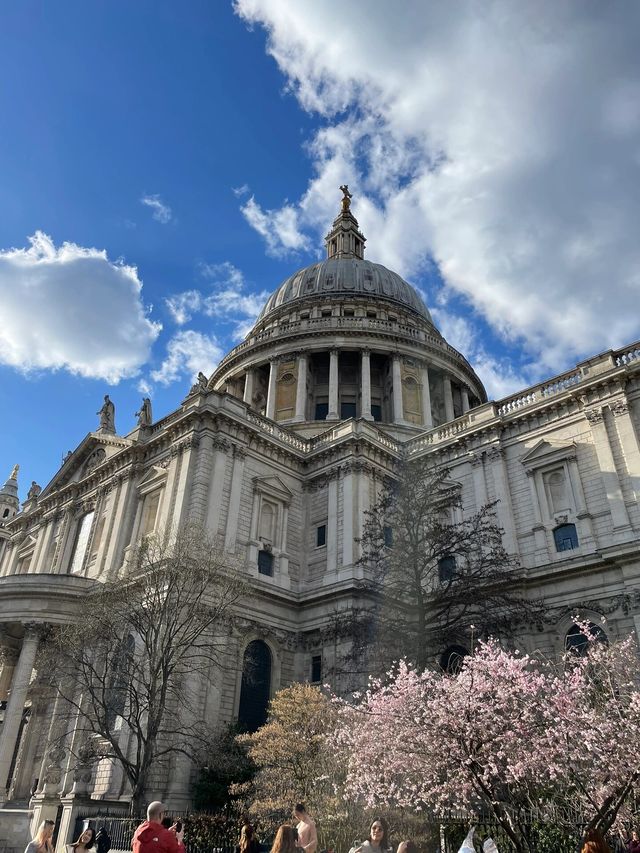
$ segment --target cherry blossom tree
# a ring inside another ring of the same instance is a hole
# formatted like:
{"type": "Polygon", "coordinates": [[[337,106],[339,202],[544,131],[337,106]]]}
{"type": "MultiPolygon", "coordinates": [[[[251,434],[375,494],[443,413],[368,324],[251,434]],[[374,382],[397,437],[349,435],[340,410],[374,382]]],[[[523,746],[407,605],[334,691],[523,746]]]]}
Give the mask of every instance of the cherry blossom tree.
{"type": "Polygon", "coordinates": [[[431,812],[454,810],[493,816],[519,853],[534,849],[530,814],[549,815],[553,807],[564,805],[583,815],[584,829],[595,827],[605,832],[613,825],[639,775],[635,760],[640,742],[640,695],[637,682],[638,660],[632,638],[609,646],[596,640],[584,625],[590,652],[582,657],[569,653],[559,662],[543,661],[518,652],[507,652],[495,641],[480,643],[474,655],[467,658],[457,676],[417,670],[401,662],[386,681],[376,680],[354,706],[344,704],[336,741],[349,752],[347,791],[370,807],[398,807],[431,812]]]}

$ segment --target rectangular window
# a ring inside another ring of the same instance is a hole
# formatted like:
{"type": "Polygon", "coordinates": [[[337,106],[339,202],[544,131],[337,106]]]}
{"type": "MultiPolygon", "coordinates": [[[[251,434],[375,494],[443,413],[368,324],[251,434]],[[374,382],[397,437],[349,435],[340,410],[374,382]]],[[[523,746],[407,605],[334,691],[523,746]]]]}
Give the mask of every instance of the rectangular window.
{"type": "Polygon", "coordinates": [[[356,417],[356,402],[342,402],[340,409],[340,415],[342,419],[352,418],[356,417]]]}
{"type": "Polygon", "coordinates": [[[315,406],[315,420],[325,420],[328,413],[328,402],[318,402],[315,406]]]}
{"type": "Polygon", "coordinates": [[[70,573],[76,573],[81,572],[89,540],[89,538],[95,512],[91,511],[83,516],[78,523],[75,545],[69,569],[70,573]]]}
{"type": "Polygon", "coordinates": [[[272,552],[265,550],[260,550],[258,553],[258,573],[271,577],[273,576],[273,566],[274,558],[272,552]]]}
{"type": "Polygon", "coordinates": [[[452,555],[446,555],[438,560],[439,583],[449,583],[454,579],[456,572],[456,558],[452,555]]]}
{"type": "Polygon", "coordinates": [[[355,313],[353,309],[344,309],[343,314],[344,317],[348,317],[351,318],[355,316],[355,313]]]}
{"type": "Polygon", "coordinates": [[[374,311],[367,311],[366,313],[366,317],[372,319],[377,318],[377,313],[374,311]]]}
{"type": "Polygon", "coordinates": [[[374,421],[381,422],[382,420],[382,408],[380,404],[371,404],[371,413],[374,421]]]}
{"type": "Polygon", "coordinates": [[[311,659],[311,682],[316,683],[321,682],[322,678],[322,655],[313,655],[311,659]]]}
{"type": "Polygon", "coordinates": [[[143,506],[142,516],[139,535],[140,538],[152,532],[155,528],[160,498],[160,491],[159,489],[146,495],[144,499],[143,506]]]}
{"type": "Polygon", "coordinates": [[[384,526],[383,533],[384,545],[390,549],[393,545],[393,530],[391,526],[384,526]]]}
{"type": "Polygon", "coordinates": [[[321,311],[321,317],[325,318],[333,316],[332,315],[332,313],[330,309],[325,309],[321,311]]]}
{"type": "Polygon", "coordinates": [[[326,545],[326,525],[322,524],[324,525],[319,525],[316,529],[316,546],[321,547],[326,545]]]}

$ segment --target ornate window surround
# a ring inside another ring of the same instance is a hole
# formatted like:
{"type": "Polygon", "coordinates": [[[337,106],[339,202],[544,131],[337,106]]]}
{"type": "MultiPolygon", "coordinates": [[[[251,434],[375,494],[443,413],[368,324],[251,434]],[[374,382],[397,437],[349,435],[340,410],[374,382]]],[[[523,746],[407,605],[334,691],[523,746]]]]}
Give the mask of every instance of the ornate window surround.
{"type": "Polygon", "coordinates": [[[253,477],[253,495],[251,524],[247,555],[249,571],[257,577],[266,582],[288,585],[288,573],[289,557],[287,549],[288,515],[293,494],[278,476],[253,477]],[[274,521],[272,541],[260,536],[260,523],[263,507],[267,503],[276,509],[274,521]],[[258,573],[258,552],[269,546],[273,557],[273,576],[258,573]]]}

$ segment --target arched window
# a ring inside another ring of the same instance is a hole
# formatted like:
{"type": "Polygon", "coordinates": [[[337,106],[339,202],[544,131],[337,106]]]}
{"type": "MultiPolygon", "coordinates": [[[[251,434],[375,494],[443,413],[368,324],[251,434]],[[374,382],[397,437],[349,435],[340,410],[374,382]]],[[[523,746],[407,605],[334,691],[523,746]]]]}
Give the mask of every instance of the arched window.
{"type": "MultiPolygon", "coordinates": [[[[572,652],[576,655],[581,657],[587,654],[589,644],[590,640],[579,625],[574,624],[567,633],[565,640],[565,649],[572,652]]],[[[601,627],[589,621],[588,626],[588,630],[592,637],[601,642],[608,643],[607,635],[601,627]]]]}
{"type": "Polygon", "coordinates": [[[456,574],[456,560],[454,555],[444,555],[438,562],[438,566],[439,580],[442,584],[451,582],[456,574]]]}
{"type": "Polygon", "coordinates": [[[238,715],[238,724],[245,731],[253,732],[267,721],[267,710],[270,697],[272,660],[270,648],[262,640],[255,640],[249,643],[244,653],[240,699],[238,715]]]}
{"type": "Polygon", "coordinates": [[[440,658],[440,665],[441,669],[451,675],[455,675],[460,671],[465,657],[469,655],[469,650],[459,645],[451,645],[442,654],[440,658]]]}
{"type": "Polygon", "coordinates": [[[83,564],[87,549],[95,512],[91,511],[82,516],[77,525],[76,536],[73,553],[70,563],[69,570],[72,573],[82,572],[83,564]]]}
{"type": "Polygon", "coordinates": [[[555,528],[553,532],[557,552],[560,552],[568,550],[572,550],[578,547],[578,538],[576,528],[574,524],[570,523],[561,525],[555,528]]]}

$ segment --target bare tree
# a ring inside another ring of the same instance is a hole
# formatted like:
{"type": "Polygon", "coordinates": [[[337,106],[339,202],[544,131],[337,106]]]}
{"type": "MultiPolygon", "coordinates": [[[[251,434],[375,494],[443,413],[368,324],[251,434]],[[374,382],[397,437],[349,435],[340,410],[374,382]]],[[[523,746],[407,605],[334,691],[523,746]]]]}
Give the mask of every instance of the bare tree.
{"type": "Polygon", "coordinates": [[[363,666],[370,671],[381,670],[394,660],[404,656],[421,668],[425,667],[436,652],[468,638],[472,625],[475,636],[510,636],[517,626],[536,617],[541,603],[525,600],[517,559],[505,550],[495,510],[496,502],[483,505],[473,515],[463,516],[460,486],[450,479],[450,472],[427,459],[401,462],[395,480],[386,484],[378,501],[367,514],[362,537],[360,541],[366,580],[359,613],[352,617],[354,640],[351,652],[351,664],[356,669],[363,666]]]}
{"type": "Polygon", "coordinates": [[[110,757],[120,764],[132,790],[132,811],[140,807],[153,768],[179,753],[191,757],[205,749],[215,734],[199,717],[193,701],[199,679],[216,666],[225,667],[225,641],[232,613],[246,590],[240,567],[216,547],[203,529],[191,524],[170,535],[149,537],[140,545],[123,578],[96,585],[76,622],[56,629],[45,646],[40,664],[55,673],[55,686],[69,725],[59,737],[81,762],[110,757]]]}

